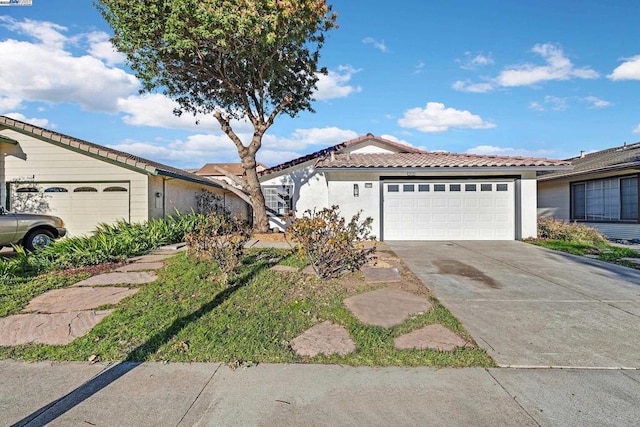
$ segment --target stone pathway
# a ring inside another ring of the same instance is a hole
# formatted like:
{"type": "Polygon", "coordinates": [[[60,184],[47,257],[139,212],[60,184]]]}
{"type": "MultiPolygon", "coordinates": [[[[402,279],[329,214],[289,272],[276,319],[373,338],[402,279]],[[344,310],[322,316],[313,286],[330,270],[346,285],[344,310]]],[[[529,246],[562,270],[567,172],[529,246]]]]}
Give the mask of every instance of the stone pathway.
{"type": "Polygon", "coordinates": [[[118,304],[121,300],[138,292],[140,288],[130,288],[126,285],[140,285],[154,282],[157,277],[155,271],[164,267],[163,261],[184,249],[179,244],[174,247],[160,248],[149,255],[132,258],[133,262],[110,272],[94,276],[75,284],[71,287],[49,291],[35,298],[23,309],[21,314],[0,318],[0,346],[10,346],[33,343],[56,345],[65,345],[86,334],[96,325],[112,312],[112,310],[95,310],[99,307],[118,304]]]}
{"type": "MultiPolygon", "coordinates": [[[[432,304],[427,298],[395,288],[386,287],[350,297],[344,300],[344,304],[359,321],[365,324],[388,328],[400,325],[411,316],[425,313],[432,309],[432,304]]],[[[313,357],[319,354],[334,354],[343,355],[356,351],[356,346],[345,327],[326,321],[312,327],[291,341],[291,348],[300,356],[313,357]]],[[[398,337],[393,341],[397,349],[409,349],[447,351],[452,351],[460,347],[465,347],[469,344],[458,335],[440,324],[432,324],[398,337]]],[[[393,283],[402,281],[398,268],[394,267],[396,259],[386,259],[372,262],[370,266],[362,267],[366,283],[393,283]]],[[[273,268],[278,271],[289,271],[283,268],[273,268]]]]}

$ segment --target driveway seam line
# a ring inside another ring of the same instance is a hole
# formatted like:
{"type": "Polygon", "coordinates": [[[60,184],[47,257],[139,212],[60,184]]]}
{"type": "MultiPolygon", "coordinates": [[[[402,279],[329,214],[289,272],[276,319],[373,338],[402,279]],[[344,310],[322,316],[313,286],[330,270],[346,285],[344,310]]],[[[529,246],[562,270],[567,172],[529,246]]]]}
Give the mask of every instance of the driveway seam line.
{"type": "Polygon", "coordinates": [[[205,389],[211,382],[218,371],[221,367],[223,363],[219,363],[217,367],[198,393],[197,395],[186,411],[176,425],[176,427],[180,425],[191,410],[195,404],[202,394],[205,389]]]}
{"type": "Polygon", "coordinates": [[[527,415],[537,426],[541,427],[541,424],[529,413],[517,399],[516,396],[511,394],[501,383],[489,370],[485,368],[485,370],[490,377],[501,387],[508,396],[512,398],[512,399],[527,415]]]}

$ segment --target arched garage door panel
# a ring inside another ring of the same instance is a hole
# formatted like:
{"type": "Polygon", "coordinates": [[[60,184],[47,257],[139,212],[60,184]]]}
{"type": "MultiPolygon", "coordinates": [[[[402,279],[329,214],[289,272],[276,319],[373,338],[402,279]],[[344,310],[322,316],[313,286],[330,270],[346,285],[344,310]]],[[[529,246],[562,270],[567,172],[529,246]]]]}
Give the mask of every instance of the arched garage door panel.
{"type": "MultiPolygon", "coordinates": [[[[21,201],[25,198],[24,188],[30,188],[32,191],[29,195],[32,199],[39,198],[39,212],[59,216],[64,220],[69,236],[76,236],[89,234],[94,231],[97,225],[101,223],[113,223],[118,220],[130,220],[130,182],[93,183],[89,182],[73,183],[46,183],[28,184],[23,182],[15,185],[11,192],[11,207],[17,207],[25,204],[21,201]],[[37,194],[32,190],[37,188],[37,194]]],[[[23,206],[22,211],[35,211],[27,206],[23,206]]]]}
{"type": "Polygon", "coordinates": [[[384,240],[513,240],[515,236],[515,182],[511,181],[486,181],[442,182],[438,181],[422,182],[386,182],[383,186],[383,232],[384,240]]]}

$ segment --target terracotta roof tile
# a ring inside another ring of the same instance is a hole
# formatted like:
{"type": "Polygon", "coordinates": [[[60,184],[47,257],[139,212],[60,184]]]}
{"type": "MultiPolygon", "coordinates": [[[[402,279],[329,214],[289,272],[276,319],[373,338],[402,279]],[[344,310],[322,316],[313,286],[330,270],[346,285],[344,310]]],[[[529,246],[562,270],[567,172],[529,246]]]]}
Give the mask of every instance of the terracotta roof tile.
{"type": "Polygon", "coordinates": [[[570,162],[559,160],[551,160],[543,158],[515,157],[463,154],[443,153],[439,152],[427,153],[405,153],[383,154],[376,153],[366,154],[339,154],[321,159],[315,164],[319,168],[453,168],[476,167],[544,167],[569,166],[570,162]]]}
{"type": "Polygon", "coordinates": [[[339,152],[344,149],[354,145],[368,140],[375,141],[397,148],[402,152],[421,153],[425,153],[425,151],[389,140],[384,138],[374,136],[373,134],[369,133],[369,134],[328,147],[309,154],[283,163],[267,169],[259,173],[261,175],[277,172],[306,162],[312,160],[321,158],[333,152],[339,152]]]}

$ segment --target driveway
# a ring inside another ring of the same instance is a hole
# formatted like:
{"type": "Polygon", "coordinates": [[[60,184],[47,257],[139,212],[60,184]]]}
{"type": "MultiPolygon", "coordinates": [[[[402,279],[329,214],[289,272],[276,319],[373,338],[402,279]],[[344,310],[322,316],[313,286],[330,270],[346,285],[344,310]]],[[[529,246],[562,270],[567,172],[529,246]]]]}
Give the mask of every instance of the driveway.
{"type": "Polygon", "coordinates": [[[640,271],[553,251],[516,241],[459,241],[453,242],[387,242],[387,244],[432,291],[437,298],[459,319],[481,347],[487,350],[500,366],[513,367],[640,368],[640,271]]]}

